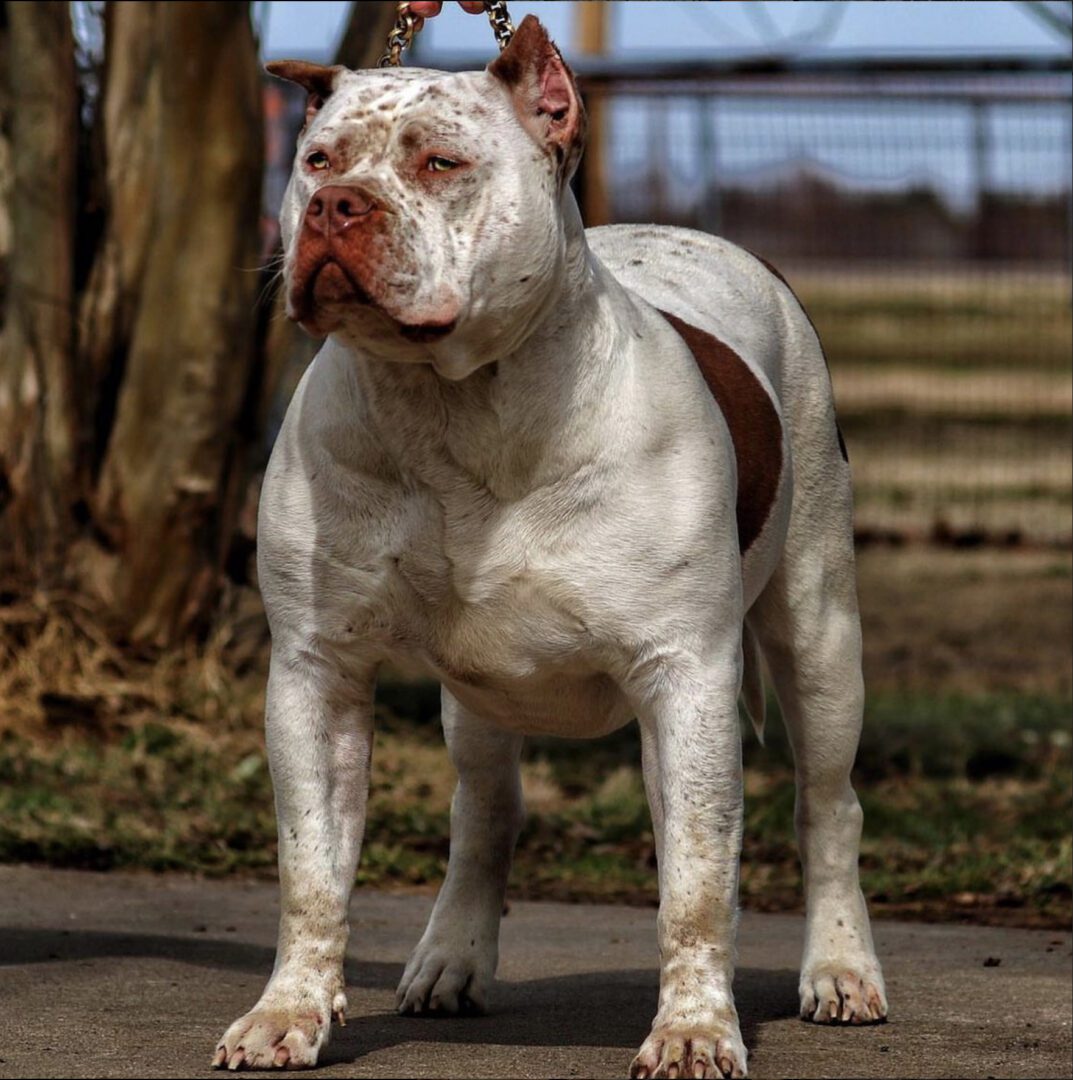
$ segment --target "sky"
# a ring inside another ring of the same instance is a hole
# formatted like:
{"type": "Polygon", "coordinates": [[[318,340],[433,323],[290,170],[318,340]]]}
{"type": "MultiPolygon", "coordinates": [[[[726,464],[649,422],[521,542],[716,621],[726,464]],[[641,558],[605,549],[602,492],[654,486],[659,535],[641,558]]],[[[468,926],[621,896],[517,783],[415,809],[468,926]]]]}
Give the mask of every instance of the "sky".
{"type": "MultiPolygon", "coordinates": [[[[917,102],[755,100],[722,96],[722,100],[680,98],[662,112],[659,101],[635,98],[616,101],[611,120],[611,151],[615,175],[625,188],[647,175],[654,160],[664,162],[669,197],[677,202],[697,200],[712,174],[736,183],[775,182],[788,171],[805,167],[865,190],[901,190],[917,184],[935,189],[952,207],[969,210],[979,197],[981,182],[994,189],[1044,195],[1069,189],[1071,121],[1068,106],[995,104],[979,114],[967,103],[917,102]],[[975,149],[982,137],[987,143],[982,162],[975,149]]],[[[675,56],[741,55],[751,53],[858,57],[917,54],[1070,56],[1070,45],[1020,4],[1009,0],[721,0],[682,2],[623,0],[611,4],[610,57],[634,61],[675,56]]],[[[330,60],[347,12],[347,2],[262,1],[258,6],[265,56],[330,60]]],[[[487,19],[465,14],[453,2],[421,32],[419,65],[480,66],[496,54],[487,19]]],[[[509,10],[516,24],[530,11],[539,15],[570,61],[575,4],[561,0],[512,2],[509,10]]]]}
{"type": "MultiPolygon", "coordinates": [[[[610,55],[634,60],[657,56],[782,51],[811,55],[831,52],[861,54],[949,52],[1005,54],[1068,55],[1070,47],[1023,6],[1011,0],[801,0],[725,0],[670,2],[659,0],[622,0],[612,3],[610,55]]],[[[337,41],[349,4],[337,0],[261,0],[262,20],[267,17],[264,51],[267,57],[327,58],[337,41]]],[[[466,15],[452,3],[444,13],[428,23],[420,38],[426,63],[434,64],[436,55],[481,56],[495,47],[485,18],[466,15]]],[[[538,14],[569,59],[573,18],[568,0],[511,3],[509,9],[516,24],[529,12],[538,14]]]]}

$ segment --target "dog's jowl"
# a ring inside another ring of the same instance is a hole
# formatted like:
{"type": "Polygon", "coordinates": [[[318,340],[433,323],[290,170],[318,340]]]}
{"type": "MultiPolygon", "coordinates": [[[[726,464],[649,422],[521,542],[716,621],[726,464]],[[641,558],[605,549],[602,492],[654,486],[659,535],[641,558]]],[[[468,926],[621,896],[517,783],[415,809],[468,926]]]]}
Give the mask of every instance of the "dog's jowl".
{"type": "Polygon", "coordinates": [[[862,815],[850,782],[863,702],[848,466],[840,450],[827,371],[815,332],[788,287],[751,254],[711,236],[676,228],[624,226],[584,231],[568,183],[582,150],[585,120],[572,76],[540,24],[530,16],[487,72],[451,74],[422,70],[351,71],[292,62],[271,67],[309,90],[309,107],[282,213],[288,314],[327,340],[296,392],[267,469],[259,515],[259,576],[273,636],[266,725],[278,816],[282,910],[276,966],[259,1002],[224,1033],[214,1063],[233,1067],[314,1065],[346,1003],[343,971],[349,898],[364,833],[377,669],[386,664],[418,671],[441,682],[443,726],[457,778],[448,876],[397,992],[402,1013],[481,1011],[490,998],[509,859],[523,816],[517,761],[526,734],[591,737],[638,719],[658,856],[660,991],[655,1020],[632,1065],[633,1076],[744,1076],[747,1064],[732,993],[742,801],[739,693],[760,725],[763,697],[757,666],[763,656],[790,731],[798,770],[797,823],[808,900],[800,990],[801,1015],[822,1024],[879,1021],[887,1002],[856,872],[862,815]]]}

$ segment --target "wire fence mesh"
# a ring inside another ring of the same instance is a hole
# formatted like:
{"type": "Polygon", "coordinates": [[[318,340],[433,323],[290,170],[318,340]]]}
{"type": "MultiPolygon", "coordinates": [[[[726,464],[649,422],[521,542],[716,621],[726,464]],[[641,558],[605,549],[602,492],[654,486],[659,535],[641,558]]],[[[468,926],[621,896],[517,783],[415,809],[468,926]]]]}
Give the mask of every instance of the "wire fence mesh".
{"type": "Polygon", "coordinates": [[[606,211],[610,220],[672,223],[716,232],[777,263],[811,313],[825,346],[856,481],[858,534],[865,538],[929,537],[954,542],[1070,544],[1073,533],[1070,217],[1071,121],[1069,76],[1061,71],[973,71],[934,63],[927,70],[717,71],[684,78],[682,71],[604,70],[584,81],[587,98],[604,102],[606,211]]]}

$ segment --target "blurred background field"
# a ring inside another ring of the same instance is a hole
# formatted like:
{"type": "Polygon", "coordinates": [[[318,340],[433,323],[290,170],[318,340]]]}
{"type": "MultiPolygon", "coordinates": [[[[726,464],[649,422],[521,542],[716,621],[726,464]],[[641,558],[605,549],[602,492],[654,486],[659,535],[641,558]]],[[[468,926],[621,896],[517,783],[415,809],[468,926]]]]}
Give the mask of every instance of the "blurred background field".
{"type": "MultiPolygon", "coordinates": [[[[537,9],[580,74],[595,139],[576,187],[588,221],[658,221],[714,230],[774,261],[810,311],[825,345],[854,474],[869,706],[857,777],[866,815],[863,885],[879,912],[1057,926],[1073,918],[1070,811],[1073,806],[1073,343],[1071,339],[1070,4],[511,4],[515,18],[537,9]]],[[[268,637],[256,590],[254,525],[260,474],[288,397],[316,346],[281,320],[272,269],[277,209],[305,101],[258,75],[258,59],[289,55],[361,65],[376,56],[394,4],[0,4],[0,183],[0,858],[102,868],[274,873],[274,814],[260,728],[268,637]],[[181,38],[183,50],[147,47],[181,38]]],[[[633,727],[599,743],[535,741],[526,754],[525,787],[529,813],[510,895],[655,902],[654,855],[633,727]]],[[[439,731],[436,687],[383,678],[370,822],[359,881],[385,887],[433,889],[444,873],[451,774],[439,731]]],[[[792,766],[773,702],[766,749],[745,729],[747,814],[742,896],[748,906],[791,910],[801,902],[792,835],[792,766]]],[[[422,32],[415,62],[452,68],[482,67],[493,47],[484,21],[447,13],[422,32]]]]}

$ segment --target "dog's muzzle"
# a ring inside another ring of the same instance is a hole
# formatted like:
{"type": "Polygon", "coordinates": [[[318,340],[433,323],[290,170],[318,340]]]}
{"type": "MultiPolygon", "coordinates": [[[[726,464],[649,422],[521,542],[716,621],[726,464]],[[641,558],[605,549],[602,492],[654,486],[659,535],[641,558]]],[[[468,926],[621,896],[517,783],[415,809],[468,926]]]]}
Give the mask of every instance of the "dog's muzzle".
{"type": "Polygon", "coordinates": [[[311,198],[302,221],[288,299],[290,316],[300,322],[310,319],[317,308],[342,303],[370,303],[370,297],[365,284],[379,245],[375,227],[382,215],[375,198],[362,188],[355,186],[331,185],[319,189],[311,198]]]}

